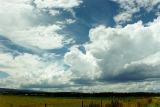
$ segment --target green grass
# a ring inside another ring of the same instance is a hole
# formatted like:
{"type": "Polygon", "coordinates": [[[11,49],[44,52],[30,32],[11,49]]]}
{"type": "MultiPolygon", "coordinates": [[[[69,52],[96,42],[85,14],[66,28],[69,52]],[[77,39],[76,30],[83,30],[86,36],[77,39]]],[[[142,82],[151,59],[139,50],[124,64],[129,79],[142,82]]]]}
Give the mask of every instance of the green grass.
{"type": "MultiPolygon", "coordinates": [[[[0,95],[0,107],[45,107],[45,103],[46,105],[46,107],[82,107],[82,99],[80,98],[63,98],[47,97],[29,96],[22,96],[4,95],[0,95]]],[[[126,97],[121,98],[115,97],[110,97],[108,98],[84,98],[83,101],[83,107],[88,107],[95,104],[95,105],[97,104],[101,105],[101,100],[102,102],[102,107],[160,107],[160,98],[156,97],[140,98],[129,97],[125,98],[126,97]]],[[[98,105],[97,107],[99,107],[98,105]]]]}

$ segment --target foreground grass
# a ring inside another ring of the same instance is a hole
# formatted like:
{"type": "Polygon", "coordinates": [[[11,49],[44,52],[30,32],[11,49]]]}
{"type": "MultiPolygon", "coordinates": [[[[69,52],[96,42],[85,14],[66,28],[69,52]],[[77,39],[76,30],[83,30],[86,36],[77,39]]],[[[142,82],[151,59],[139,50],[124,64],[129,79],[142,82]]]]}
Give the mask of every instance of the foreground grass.
{"type": "Polygon", "coordinates": [[[160,98],[156,97],[143,97],[139,98],[131,97],[123,97],[119,98],[117,97],[99,98],[67,98],[61,97],[63,98],[47,97],[29,96],[22,96],[4,95],[0,95],[0,107],[160,107],[160,98]]]}

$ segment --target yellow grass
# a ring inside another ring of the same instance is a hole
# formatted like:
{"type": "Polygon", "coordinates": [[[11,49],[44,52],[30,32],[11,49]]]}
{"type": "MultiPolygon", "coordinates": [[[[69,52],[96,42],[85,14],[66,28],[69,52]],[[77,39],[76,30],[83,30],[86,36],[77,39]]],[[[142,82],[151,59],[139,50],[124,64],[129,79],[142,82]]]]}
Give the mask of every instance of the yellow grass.
{"type": "MultiPolygon", "coordinates": [[[[46,107],[44,106],[49,107],[82,107],[82,99],[80,98],[61,98],[47,97],[29,96],[14,96],[4,95],[0,95],[0,107],[46,107]]],[[[160,107],[160,98],[156,97],[152,97],[154,98],[121,98],[117,99],[111,98],[101,98],[103,99],[97,98],[84,98],[83,101],[83,107],[89,107],[90,104],[100,104],[97,107],[160,107]],[[117,104],[117,105],[115,104],[116,102],[117,104]],[[102,103],[101,102],[102,100],[102,103]],[[102,106],[101,105],[102,104],[102,106]]]]}

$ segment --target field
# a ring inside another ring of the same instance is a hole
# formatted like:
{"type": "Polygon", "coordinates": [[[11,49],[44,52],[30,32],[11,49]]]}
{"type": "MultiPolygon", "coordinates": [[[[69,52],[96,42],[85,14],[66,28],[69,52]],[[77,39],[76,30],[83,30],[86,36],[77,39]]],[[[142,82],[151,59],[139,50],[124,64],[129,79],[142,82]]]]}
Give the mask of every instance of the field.
{"type": "Polygon", "coordinates": [[[62,98],[54,97],[45,97],[39,96],[41,97],[35,96],[25,96],[7,95],[0,95],[0,107],[160,107],[160,98],[156,97],[119,97],[101,98],[72,98],[60,97],[62,98]]]}

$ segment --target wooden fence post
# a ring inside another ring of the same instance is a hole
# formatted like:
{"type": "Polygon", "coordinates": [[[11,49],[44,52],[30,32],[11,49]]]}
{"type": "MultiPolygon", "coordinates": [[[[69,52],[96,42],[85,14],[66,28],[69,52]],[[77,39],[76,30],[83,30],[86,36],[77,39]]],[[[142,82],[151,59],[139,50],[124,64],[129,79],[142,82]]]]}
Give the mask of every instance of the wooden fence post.
{"type": "Polygon", "coordinates": [[[83,99],[82,101],[82,107],[83,107],[83,99]]]}
{"type": "Polygon", "coordinates": [[[101,100],[101,107],[102,107],[102,98],[101,100]]]}

